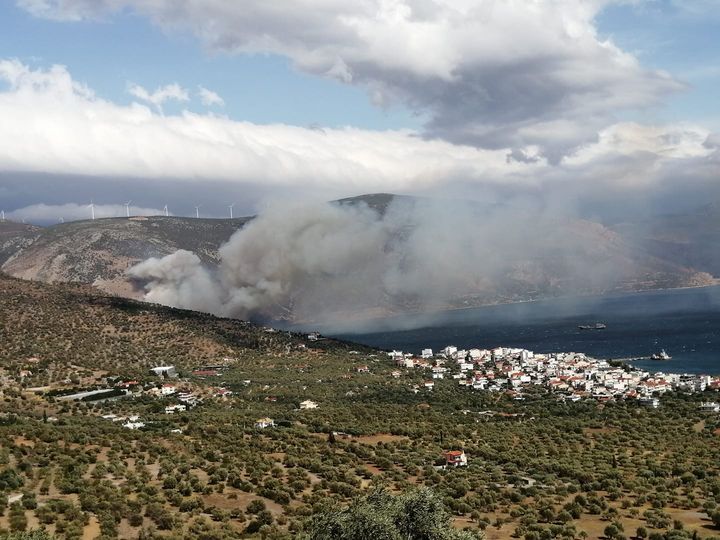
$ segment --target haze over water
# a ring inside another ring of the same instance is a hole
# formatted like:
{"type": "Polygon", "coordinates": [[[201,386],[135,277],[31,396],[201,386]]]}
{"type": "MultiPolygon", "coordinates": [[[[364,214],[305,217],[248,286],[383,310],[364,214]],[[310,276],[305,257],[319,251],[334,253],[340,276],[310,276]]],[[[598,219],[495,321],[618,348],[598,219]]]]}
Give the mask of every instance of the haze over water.
{"type": "Polygon", "coordinates": [[[582,352],[597,358],[624,359],[646,357],[664,348],[672,357],[670,361],[634,360],[633,365],[655,371],[720,374],[720,286],[703,288],[632,293],[602,297],[562,299],[449,311],[432,318],[424,316],[405,316],[373,321],[371,330],[359,333],[343,330],[334,336],[385,349],[397,349],[418,354],[422,348],[429,347],[436,351],[446,346],[490,348],[499,346],[522,347],[538,352],[582,352]],[[580,330],[577,325],[601,322],[607,325],[606,330],[580,330]],[[408,330],[385,330],[388,328],[413,328],[408,330]]]}

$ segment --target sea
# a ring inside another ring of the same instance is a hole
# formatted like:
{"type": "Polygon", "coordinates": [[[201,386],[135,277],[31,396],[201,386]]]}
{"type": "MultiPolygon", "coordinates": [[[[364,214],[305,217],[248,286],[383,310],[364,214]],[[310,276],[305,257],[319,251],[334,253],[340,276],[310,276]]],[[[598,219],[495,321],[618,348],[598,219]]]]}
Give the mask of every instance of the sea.
{"type": "Polygon", "coordinates": [[[416,353],[427,347],[437,351],[450,344],[462,348],[492,348],[500,346],[524,348],[540,353],[561,352],[581,352],[598,359],[620,359],[640,368],[671,373],[696,373],[720,375],[720,286],[628,293],[597,297],[566,298],[454,310],[428,315],[411,315],[372,320],[360,326],[319,329],[323,334],[384,349],[416,353]],[[649,356],[664,349],[672,358],[666,361],[652,361],[649,356]],[[580,330],[578,325],[592,325],[596,323],[608,325],[605,330],[580,330]]]}

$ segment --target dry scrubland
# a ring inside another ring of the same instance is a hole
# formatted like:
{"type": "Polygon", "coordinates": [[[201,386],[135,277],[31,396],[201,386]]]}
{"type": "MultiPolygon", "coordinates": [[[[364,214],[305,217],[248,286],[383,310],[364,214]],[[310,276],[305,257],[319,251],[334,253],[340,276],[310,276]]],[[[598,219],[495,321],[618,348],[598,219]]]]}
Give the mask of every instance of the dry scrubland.
{"type": "Polygon", "coordinates": [[[613,538],[644,536],[655,538],[720,537],[713,520],[720,497],[720,441],[717,416],[700,414],[697,403],[715,396],[667,396],[658,410],[641,409],[634,403],[560,403],[542,390],[529,390],[525,401],[460,389],[453,380],[436,381],[435,391],[412,393],[411,386],[422,382],[423,374],[405,370],[398,379],[389,375],[396,369],[381,352],[331,340],[311,342],[301,335],[270,331],[250,324],[108,297],[88,288],[66,285],[51,286],[1,277],[0,314],[2,389],[0,408],[0,527],[17,531],[41,527],[60,538],[181,538],[298,537],[312,530],[312,520],[333,519],[332,505],[344,506],[380,485],[393,494],[408,493],[420,486],[429,487],[460,529],[482,530],[488,539],[613,538]],[[44,394],[49,390],[95,386],[107,376],[163,384],[148,374],[148,366],[176,364],[181,377],[177,384],[207,397],[198,406],[172,416],[162,412],[174,399],[147,395],[99,403],[63,402],[44,394]],[[469,457],[469,467],[451,470],[434,468],[444,450],[463,448],[469,457]],[[146,428],[134,431],[100,417],[104,414],[141,415],[146,428]],[[224,361],[230,365],[217,376],[201,379],[190,374],[193,368],[224,361]],[[259,430],[253,424],[259,417],[273,417],[278,427],[259,430]],[[310,398],[320,404],[317,409],[300,411],[297,404],[310,398]],[[234,393],[225,398],[210,397],[219,385],[234,393]],[[487,410],[521,415],[482,417],[476,413],[487,410]],[[356,373],[355,366],[369,364],[371,373],[356,373]],[[349,437],[328,435],[334,431],[348,433],[349,437]]]}

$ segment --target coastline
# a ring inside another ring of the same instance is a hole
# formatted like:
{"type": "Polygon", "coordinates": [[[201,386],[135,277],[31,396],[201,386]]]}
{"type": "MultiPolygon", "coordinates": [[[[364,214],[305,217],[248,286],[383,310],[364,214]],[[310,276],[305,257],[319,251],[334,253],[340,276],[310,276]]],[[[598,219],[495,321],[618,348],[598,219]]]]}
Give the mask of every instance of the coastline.
{"type": "MultiPolygon", "coordinates": [[[[587,294],[556,296],[525,300],[514,300],[458,307],[435,308],[376,316],[369,316],[347,317],[343,314],[339,318],[343,323],[328,321],[298,321],[291,324],[281,321],[271,321],[281,323],[285,328],[295,331],[314,330],[319,329],[328,333],[355,334],[374,333],[379,330],[368,330],[375,325],[389,324],[394,328],[393,322],[399,322],[403,319],[423,319],[436,320],[442,316],[462,313],[474,310],[479,310],[510,306],[540,305],[544,303],[577,301],[582,302],[595,300],[599,302],[627,296],[651,295],[676,291],[711,289],[720,286],[720,279],[715,279],[713,284],[690,286],[618,291],[601,294],[587,294]],[[356,331],[352,330],[357,326],[364,327],[356,331]]],[[[406,329],[417,328],[417,325],[409,325],[406,329]]],[[[400,329],[406,325],[399,324],[400,329]]]]}

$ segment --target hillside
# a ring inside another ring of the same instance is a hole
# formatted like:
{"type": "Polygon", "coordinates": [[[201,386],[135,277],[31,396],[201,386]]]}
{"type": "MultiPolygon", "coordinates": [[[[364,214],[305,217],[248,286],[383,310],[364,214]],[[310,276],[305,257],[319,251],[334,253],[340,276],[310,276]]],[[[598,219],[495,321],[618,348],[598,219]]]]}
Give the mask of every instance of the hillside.
{"type": "MultiPolygon", "coordinates": [[[[658,408],[641,407],[635,398],[599,402],[585,391],[577,402],[558,399],[567,393],[530,382],[506,391],[488,391],[457,383],[469,376],[453,358],[403,359],[401,368],[386,355],[362,346],[276,331],[246,323],[110,297],[84,285],[35,283],[0,276],[0,382],[0,498],[0,535],[43,527],[50,537],[65,540],[84,538],[203,538],[211,540],[326,538],[327,523],[338,521],[337,509],[361,503],[357,498],[368,494],[376,506],[388,497],[375,489],[380,485],[410,501],[434,492],[434,503],[411,510],[452,515],[452,525],[498,540],[518,538],[602,538],[609,525],[630,532],[644,526],[659,538],[716,538],[720,519],[716,511],[720,425],[715,414],[703,412],[699,404],[716,398],[712,393],[665,393],[658,408]],[[179,378],[160,379],[146,368],[171,363],[179,368],[179,378]],[[463,452],[466,466],[446,466],[448,457],[463,452]]],[[[521,356],[508,349],[501,359],[486,351],[476,366],[498,383],[521,356]]],[[[449,538],[447,534],[404,538],[449,538]]]]}
{"type": "Polygon", "coordinates": [[[33,243],[38,236],[42,233],[42,229],[36,226],[8,221],[0,221],[0,267],[4,263],[17,252],[33,243]]]}
{"type": "Polygon", "coordinates": [[[613,229],[626,238],[629,243],[645,249],[657,256],[681,265],[720,276],[720,203],[713,203],[700,208],[694,212],[683,214],[672,214],[636,222],[628,222],[616,225],[613,229]]]}
{"type": "MultiPolygon", "coordinates": [[[[73,284],[47,284],[16,279],[0,274],[0,333],[3,345],[0,349],[0,365],[6,368],[31,357],[65,366],[73,365],[93,369],[111,370],[127,374],[132,372],[143,373],[151,366],[171,364],[184,368],[215,362],[224,357],[237,358],[258,354],[271,355],[283,353],[303,341],[298,335],[272,331],[246,322],[228,319],[219,319],[211,315],[174,309],[107,295],[90,286],[73,284]]],[[[326,347],[348,348],[330,340],[323,342],[326,347]]]]}
{"type": "Polygon", "coordinates": [[[218,262],[218,249],[236,230],[244,225],[248,218],[228,219],[198,219],[175,217],[154,216],[152,217],[116,218],[72,222],[34,231],[34,241],[16,239],[13,244],[18,247],[3,265],[1,270],[15,277],[50,282],[74,282],[94,284],[100,289],[125,296],[133,296],[132,287],[125,277],[125,271],[131,266],[150,257],[161,257],[182,249],[195,252],[205,263],[212,265],[218,262]]]}

